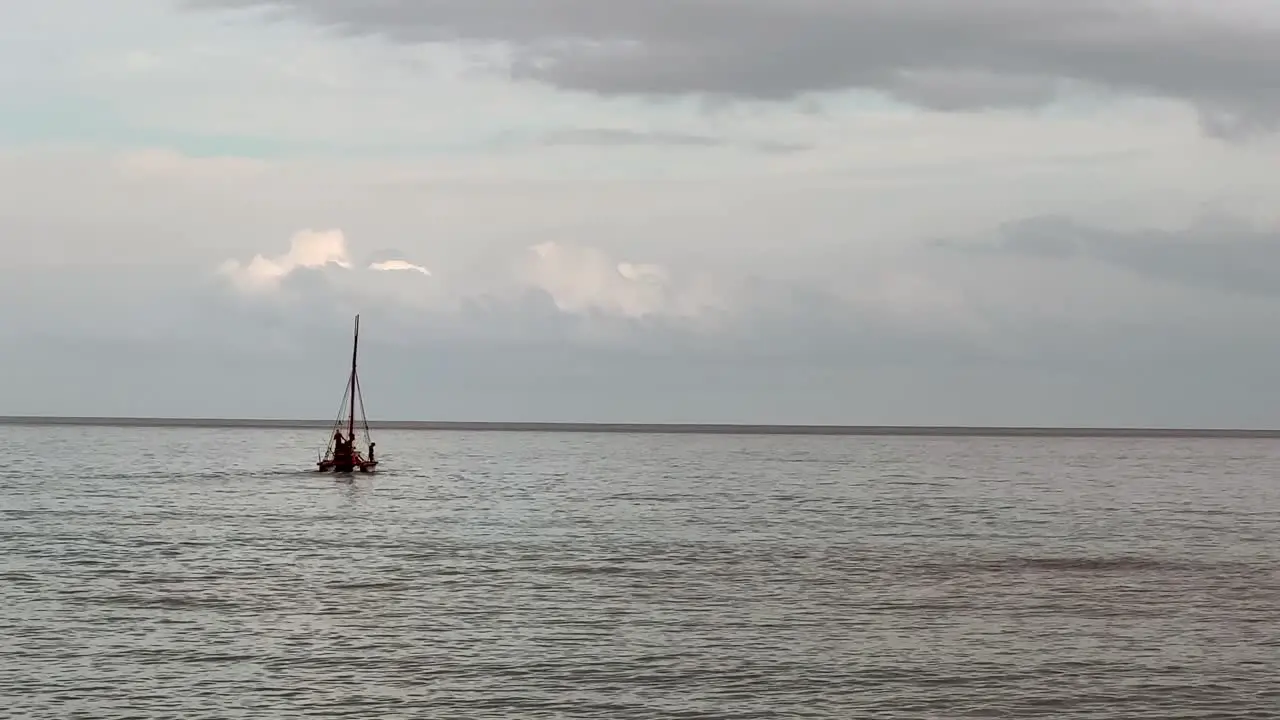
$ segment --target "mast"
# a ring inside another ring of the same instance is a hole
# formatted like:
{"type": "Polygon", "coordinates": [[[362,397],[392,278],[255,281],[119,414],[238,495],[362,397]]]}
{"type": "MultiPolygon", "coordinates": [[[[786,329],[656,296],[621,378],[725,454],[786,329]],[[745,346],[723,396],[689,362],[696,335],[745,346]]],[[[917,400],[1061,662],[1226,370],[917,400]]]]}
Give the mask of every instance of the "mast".
{"type": "Polygon", "coordinates": [[[354,433],[354,417],[356,405],[356,401],[357,385],[356,381],[359,323],[359,315],[355,315],[355,323],[351,372],[349,383],[350,404],[348,422],[348,431],[347,436],[353,447],[355,438],[354,433]]]}

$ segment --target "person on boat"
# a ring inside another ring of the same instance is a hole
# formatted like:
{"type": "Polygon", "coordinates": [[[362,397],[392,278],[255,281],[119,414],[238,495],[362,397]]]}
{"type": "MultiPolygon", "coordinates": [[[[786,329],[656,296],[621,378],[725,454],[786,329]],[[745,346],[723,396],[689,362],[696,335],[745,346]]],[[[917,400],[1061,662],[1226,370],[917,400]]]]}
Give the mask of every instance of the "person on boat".
{"type": "Polygon", "coordinates": [[[340,458],[344,460],[349,460],[351,453],[351,444],[349,440],[344,437],[341,431],[336,431],[334,437],[334,459],[336,463],[340,458]]]}
{"type": "Polygon", "coordinates": [[[371,463],[375,462],[375,451],[376,443],[371,441],[369,444],[369,462],[371,463]]]}

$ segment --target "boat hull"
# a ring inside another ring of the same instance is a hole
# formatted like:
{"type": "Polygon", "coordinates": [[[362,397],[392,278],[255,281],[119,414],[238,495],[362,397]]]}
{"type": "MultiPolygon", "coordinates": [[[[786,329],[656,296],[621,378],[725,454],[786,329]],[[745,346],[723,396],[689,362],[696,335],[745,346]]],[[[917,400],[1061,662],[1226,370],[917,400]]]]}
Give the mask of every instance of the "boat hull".
{"type": "Polygon", "coordinates": [[[375,472],[378,462],[374,461],[359,460],[346,463],[340,463],[333,460],[324,460],[317,463],[317,472],[350,473],[356,472],[367,473],[375,472]]]}

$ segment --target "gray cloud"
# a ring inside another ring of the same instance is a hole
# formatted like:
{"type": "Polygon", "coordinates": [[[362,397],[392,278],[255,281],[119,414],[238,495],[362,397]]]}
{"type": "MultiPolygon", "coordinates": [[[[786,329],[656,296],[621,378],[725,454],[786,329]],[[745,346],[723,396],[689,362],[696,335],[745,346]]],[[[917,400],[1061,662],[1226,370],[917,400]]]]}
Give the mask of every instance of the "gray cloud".
{"type": "MultiPolygon", "coordinates": [[[[1280,354],[1274,343],[1248,342],[1197,347],[1191,337],[1115,338],[1109,348],[1102,342],[1076,343],[1052,363],[967,357],[939,338],[901,346],[889,357],[875,335],[845,333],[844,349],[825,348],[821,328],[807,328],[798,317],[786,337],[761,328],[752,352],[690,350],[650,329],[648,347],[584,345],[550,335],[537,339],[468,338],[434,333],[428,324],[409,336],[379,313],[366,310],[363,325],[362,381],[367,409],[374,418],[395,419],[944,424],[1280,426],[1280,414],[1269,399],[1277,390],[1272,369],[1280,354]],[[774,353],[762,351],[765,342],[806,338],[808,342],[774,353]]],[[[21,381],[0,386],[0,407],[13,414],[81,414],[331,418],[342,390],[349,320],[336,314],[316,317],[309,328],[242,317],[234,331],[226,319],[194,338],[44,337],[0,345],[0,369],[21,381]]]]}
{"type": "Polygon", "coordinates": [[[1206,218],[1184,229],[1173,231],[1152,230],[1125,232],[1091,227],[1061,216],[1045,216],[1007,224],[993,243],[972,245],[942,241],[941,247],[968,253],[1003,254],[1052,259],[1087,258],[1116,266],[1147,277],[1225,293],[1280,297],[1280,231],[1258,229],[1227,218],[1206,218]]]}
{"type": "MultiPolygon", "coordinates": [[[[535,136],[533,143],[551,147],[657,147],[710,148],[736,147],[768,154],[787,154],[811,149],[812,145],[782,140],[749,141],[743,142],[723,137],[694,133],[655,131],[643,131],[615,128],[571,128],[551,131],[535,136]]],[[[525,145],[529,143],[524,134],[510,133],[496,140],[495,145],[525,145]]]]}
{"type": "Polygon", "coordinates": [[[554,131],[544,134],[541,139],[543,143],[549,145],[589,145],[608,146],[657,145],[699,147],[711,147],[725,144],[722,139],[704,135],[684,133],[652,132],[643,132],[619,129],[588,129],[578,129],[554,131]]]}
{"type": "Polygon", "coordinates": [[[854,88],[876,88],[922,106],[944,109],[1040,104],[1054,97],[1064,83],[1183,98],[1201,107],[1206,129],[1231,137],[1272,128],[1280,105],[1280,88],[1272,78],[1280,60],[1280,25],[1264,17],[1253,23],[1243,17],[1251,9],[1231,7],[1193,13],[1187,7],[1130,0],[967,0],[737,0],[675,0],[601,5],[593,0],[435,0],[388,0],[374,4],[328,0],[188,0],[197,8],[268,6],[354,35],[374,35],[402,43],[453,42],[502,43],[514,49],[513,75],[564,88],[610,94],[696,94],[774,100],[793,100],[807,93],[854,88]]]}

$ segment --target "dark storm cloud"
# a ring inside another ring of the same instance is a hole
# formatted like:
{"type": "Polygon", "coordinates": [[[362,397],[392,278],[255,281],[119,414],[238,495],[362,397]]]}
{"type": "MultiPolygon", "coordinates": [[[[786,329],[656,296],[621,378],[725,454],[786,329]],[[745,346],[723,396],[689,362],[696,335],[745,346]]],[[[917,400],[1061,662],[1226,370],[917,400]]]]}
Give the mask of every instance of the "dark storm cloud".
{"type": "Polygon", "coordinates": [[[1178,231],[1149,230],[1126,232],[1094,228],[1064,217],[1046,216],[1007,224],[996,242],[984,245],[961,245],[943,242],[941,246],[966,252],[1011,254],[1047,258],[1086,257],[1116,266],[1147,277],[1223,292],[1280,298],[1280,232],[1263,230],[1227,219],[1206,219],[1178,231]]]}
{"type": "Polygon", "coordinates": [[[515,49],[513,74],[564,88],[610,94],[698,94],[785,101],[813,91],[874,87],[921,106],[944,109],[1040,104],[1054,96],[1063,81],[1187,99],[1203,109],[1206,128],[1222,134],[1241,134],[1271,127],[1280,99],[1273,69],[1280,65],[1280,26],[1264,17],[1250,23],[1243,16],[1268,12],[1224,2],[1220,10],[1201,2],[1199,14],[1188,10],[1190,3],[1154,3],[1131,0],[797,0],[652,0],[648,2],[602,3],[597,0],[384,0],[375,4],[343,0],[187,0],[196,8],[269,6],[353,35],[374,35],[402,43],[471,41],[501,43],[515,49]]]}

